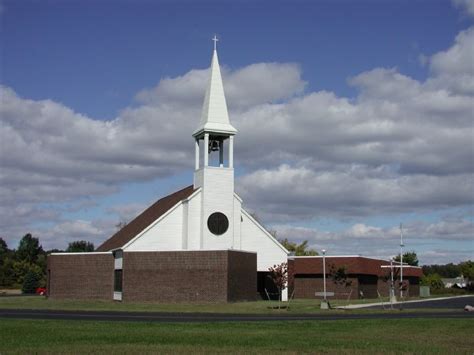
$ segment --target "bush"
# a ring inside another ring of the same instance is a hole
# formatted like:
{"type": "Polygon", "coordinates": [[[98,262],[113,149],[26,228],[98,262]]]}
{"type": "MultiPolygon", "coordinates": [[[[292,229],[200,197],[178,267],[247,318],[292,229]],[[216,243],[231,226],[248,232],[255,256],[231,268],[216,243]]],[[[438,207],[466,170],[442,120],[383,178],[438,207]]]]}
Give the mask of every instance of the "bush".
{"type": "Polygon", "coordinates": [[[435,289],[431,290],[431,294],[436,295],[463,295],[468,293],[465,289],[453,288],[441,288],[439,289],[435,289]]]}
{"type": "Polygon", "coordinates": [[[39,286],[40,277],[36,272],[32,271],[28,271],[26,275],[25,276],[24,281],[22,287],[22,293],[27,294],[34,294],[39,286]]]}
{"type": "Polygon", "coordinates": [[[423,286],[430,286],[431,291],[444,289],[444,284],[440,275],[435,273],[435,274],[426,275],[421,278],[420,283],[423,286]]]}

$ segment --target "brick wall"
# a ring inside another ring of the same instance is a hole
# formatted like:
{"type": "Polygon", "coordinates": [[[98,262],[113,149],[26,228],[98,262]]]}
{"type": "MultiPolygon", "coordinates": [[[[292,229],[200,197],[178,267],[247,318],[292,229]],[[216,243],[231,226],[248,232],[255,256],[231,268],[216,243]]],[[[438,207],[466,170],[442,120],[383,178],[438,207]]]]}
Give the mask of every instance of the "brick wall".
{"type": "MultiPolygon", "coordinates": [[[[405,292],[405,296],[408,297],[419,296],[419,277],[404,277],[404,281],[406,282],[408,287],[407,292],[405,292]]],[[[390,288],[390,280],[385,281],[383,278],[379,278],[378,285],[378,289],[382,296],[388,296],[390,288]]],[[[394,282],[394,288],[395,294],[398,298],[400,292],[399,288],[400,284],[399,279],[395,279],[394,282]]]]}
{"type": "MultiPolygon", "coordinates": [[[[295,275],[294,280],[294,298],[309,298],[313,299],[320,298],[322,296],[316,297],[314,292],[323,292],[324,287],[322,275],[307,275],[307,277],[300,277],[299,275],[295,275]]],[[[359,286],[357,277],[348,277],[347,280],[352,282],[350,286],[344,286],[335,284],[330,278],[326,278],[326,291],[335,293],[334,297],[328,297],[329,299],[343,299],[349,297],[349,292],[351,295],[351,299],[358,298],[358,288],[359,286]]]]}
{"type": "Polygon", "coordinates": [[[123,259],[123,301],[150,301],[167,303],[178,302],[221,302],[254,299],[256,292],[256,255],[237,251],[178,251],[174,252],[125,252],[123,259]]]}
{"type": "Polygon", "coordinates": [[[73,299],[94,299],[111,300],[113,295],[113,280],[114,260],[111,253],[104,254],[88,253],[83,254],[75,254],[53,255],[48,256],[48,285],[47,289],[49,297],[58,299],[62,298],[73,299]]]}
{"type": "Polygon", "coordinates": [[[257,299],[257,254],[253,253],[248,253],[237,251],[228,251],[228,302],[241,301],[253,301],[257,299]]]}

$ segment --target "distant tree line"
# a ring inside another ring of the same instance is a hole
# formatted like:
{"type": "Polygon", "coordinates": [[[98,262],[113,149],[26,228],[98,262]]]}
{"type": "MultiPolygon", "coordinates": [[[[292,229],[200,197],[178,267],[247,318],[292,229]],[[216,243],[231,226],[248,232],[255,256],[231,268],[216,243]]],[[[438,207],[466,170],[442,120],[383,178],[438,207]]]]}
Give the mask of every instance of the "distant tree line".
{"type": "MultiPolygon", "coordinates": [[[[451,263],[438,265],[438,264],[422,266],[423,276],[420,281],[421,285],[430,286],[431,290],[440,292],[446,290],[444,287],[443,278],[454,278],[462,276],[469,281],[466,288],[469,290],[474,289],[474,262],[470,260],[455,264],[451,263]]],[[[418,266],[419,262],[416,252],[410,251],[403,254],[403,262],[413,266],[418,266]]],[[[396,262],[400,262],[400,254],[392,258],[396,262]]],[[[398,270],[396,270],[397,276],[398,274],[398,270]]]]}
{"type": "Polygon", "coordinates": [[[424,275],[421,281],[422,285],[430,286],[432,290],[444,290],[444,285],[442,281],[443,278],[454,278],[462,276],[468,281],[466,288],[471,291],[474,290],[474,262],[470,260],[457,264],[449,263],[450,264],[440,265],[437,264],[433,265],[426,265],[422,267],[424,275]]]}
{"type": "Polygon", "coordinates": [[[37,287],[45,287],[46,283],[47,255],[53,252],[89,252],[94,251],[94,245],[86,241],[76,241],[69,243],[68,247],[65,251],[57,249],[44,251],[38,239],[27,233],[20,241],[17,249],[10,249],[5,241],[0,237],[0,287],[15,288],[22,288],[24,293],[29,293],[34,292],[37,287]]]}

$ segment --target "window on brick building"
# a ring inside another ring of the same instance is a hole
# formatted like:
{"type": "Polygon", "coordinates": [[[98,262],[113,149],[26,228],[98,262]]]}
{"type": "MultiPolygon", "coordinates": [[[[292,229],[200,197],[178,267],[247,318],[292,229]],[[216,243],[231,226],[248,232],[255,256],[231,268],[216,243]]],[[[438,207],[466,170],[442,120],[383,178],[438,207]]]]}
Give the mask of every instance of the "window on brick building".
{"type": "Polygon", "coordinates": [[[122,292],[122,270],[115,270],[114,273],[114,291],[117,292],[122,292]]]}

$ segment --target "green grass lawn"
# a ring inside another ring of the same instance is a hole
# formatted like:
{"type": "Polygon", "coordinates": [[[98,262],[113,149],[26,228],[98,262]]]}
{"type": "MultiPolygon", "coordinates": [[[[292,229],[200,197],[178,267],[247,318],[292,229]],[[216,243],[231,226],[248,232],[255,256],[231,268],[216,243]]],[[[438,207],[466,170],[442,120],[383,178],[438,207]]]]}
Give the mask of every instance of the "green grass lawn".
{"type": "MultiPolygon", "coordinates": [[[[23,297],[0,297],[0,308],[9,309],[34,309],[69,310],[108,311],[127,311],[150,312],[189,312],[255,314],[273,314],[281,312],[296,314],[324,313],[329,311],[320,309],[320,300],[314,299],[300,299],[294,300],[289,303],[290,308],[279,310],[274,308],[278,306],[278,301],[265,301],[245,302],[214,304],[171,304],[149,303],[134,303],[106,301],[55,300],[43,297],[29,296],[23,297]]],[[[356,300],[350,303],[363,302],[365,303],[378,302],[378,300],[356,300]]],[[[346,305],[347,301],[332,301],[331,305],[346,305]]],[[[365,310],[351,310],[350,312],[381,312],[383,311],[365,310]]],[[[343,310],[331,310],[331,312],[349,312],[343,310]]],[[[287,306],[288,303],[282,301],[281,306],[287,306]]]]}
{"type": "MultiPolygon", "coordinates": [[[[43,309],[66,310],[86,310],[109,311],[127,311],[150,312],[164,312],[231,313],[245,314],[289,312],[294,313],[316,313],[320,312],[320,300],[295,300],[290,303],[290,310],[274,308],[279,306],[277,301],[266,301],[244,302],[213,304],[172,304],[150,303],[136,303],[105,301],[56,300],[50,299],[43,297],[27,297],[0,297],[0,308],[17,309],[43,309]]],[[[287,306],[287,303],[282,302],[281,306],[287,306]]]]}
{"type": "Polygon", "coordinates": [[[424,354],[441,353],[472,354],[474,347],[474,339],[472,335],[473,323],[472,319],[419,319],[373,320],[261,322],[225,323],[164,323],[28,320],[0,319],[0,353],[173,353],[318,353],[403,353],[424,354]]]}

